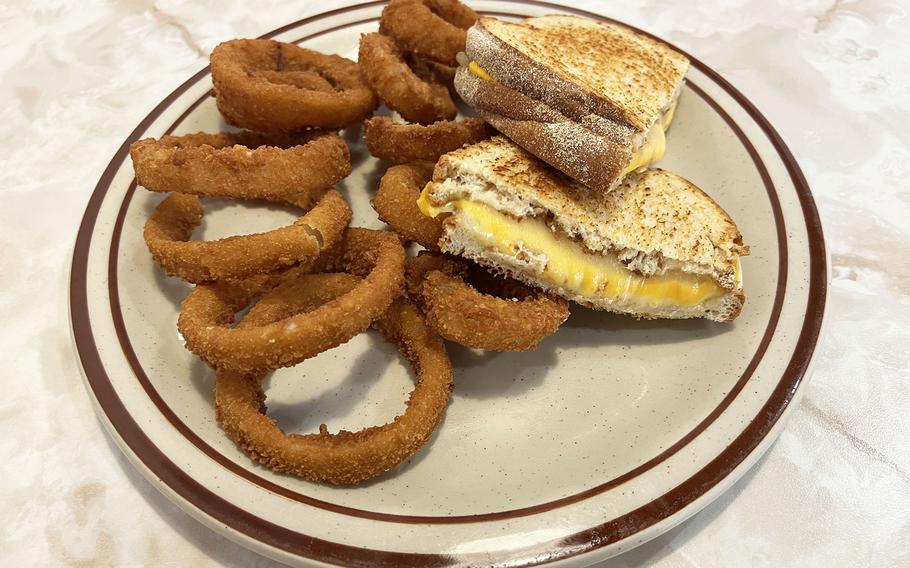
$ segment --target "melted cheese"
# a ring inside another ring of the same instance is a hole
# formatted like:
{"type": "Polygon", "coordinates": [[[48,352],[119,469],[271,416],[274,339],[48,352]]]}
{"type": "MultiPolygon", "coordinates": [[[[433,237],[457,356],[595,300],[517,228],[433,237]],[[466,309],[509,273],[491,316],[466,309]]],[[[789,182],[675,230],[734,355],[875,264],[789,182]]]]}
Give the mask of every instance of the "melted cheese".
{"type": "MultiPolygon", "coordinates": [[[[644,142],[638,150],[634,152],[630,161],[622,171],[623,176],[631,172],[647,166],[661,159],[666,151],[666,140],[665,133],[673,119],[676,107],[676,100],[664,114],[660,121],[651,128],[644,142]]],[[[470,61],[467,68],[471,73],[484,80],[494,80],[492,76],[482,67],[474,61],[470,61]]]]}
{"type": "Polygon", "coordinates": [[[670,107],[664,113],[660,121],[653,126],[649,132],[642,146],[634,153],[630,162],[623,170],[622,175],[625,175],[640,168],[645,167],[659,160],[664,156],[666,148],[666,139],[665,132],[669,127],[674,117],[677,104],[675,100],[670,107]]]}
{"type": "Polygon", "coordinates": [[[544,267],[542,277],[548,285],[561,288],[573,294],[593,299],[633,300],[649,306],[671,305],[692,306],[723,296],[727,291],[709,277],[669,271],[661,275],[644,276],[625,267],[615,255],[592,254],[570,239],[560,238],[541,220],[534,218],[515,219],[481,203],[467,200],[457,200],[441,206],[434,206],[426,199],[426,188],[417,202],[424,215],[435,217],[443,213],[456,213],[462,228],[469,230],[477,242],[488,250],[520,259],[530,257],[543,259],[544,267]]]}
{"type": "Polygon", "coordinates": [[[493,80],[492,76],[483,68],[478,64],[474,61],[470,61],[468,65],[468,70],[475,75],[482,79],[487,80],[493,80]]]}

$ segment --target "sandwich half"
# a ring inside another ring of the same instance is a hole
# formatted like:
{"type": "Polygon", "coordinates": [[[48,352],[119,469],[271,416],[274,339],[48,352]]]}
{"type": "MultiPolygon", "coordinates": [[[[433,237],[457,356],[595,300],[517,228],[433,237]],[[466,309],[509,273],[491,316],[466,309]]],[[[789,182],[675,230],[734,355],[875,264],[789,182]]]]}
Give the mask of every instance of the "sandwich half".
{"type": "Polygon", "coordinates": [[[601,191],[614,190],[624,175],[661,159],[666,145],[665,132],[671,123],[689,60],[660,41],[617,24],[602,23],[576,16],[548,15],[514,23],[483,16],[467,31],[466,55],[456,73],[455,87],[461,97],[478,115],[526,150],[590,188],[601,191]]]}
{"type": "Polygon", "coordinates": [[[739,258],[749,253],[736,226],[724,210],[700,189],[681,177],[656,168],[630,174],[612,193],[596,192],[553,169],[500,135],[488,140],[444,155],[437,163],[432,180],[423,190],[417,204],[425,216],[444,217],[444,231],[438,246],[445,252],[466,257],[492,270],[591,308],[629,314],[642,318],[706,318],[716,321],[730,321],[739,315],[744,302],[739,258]]]}

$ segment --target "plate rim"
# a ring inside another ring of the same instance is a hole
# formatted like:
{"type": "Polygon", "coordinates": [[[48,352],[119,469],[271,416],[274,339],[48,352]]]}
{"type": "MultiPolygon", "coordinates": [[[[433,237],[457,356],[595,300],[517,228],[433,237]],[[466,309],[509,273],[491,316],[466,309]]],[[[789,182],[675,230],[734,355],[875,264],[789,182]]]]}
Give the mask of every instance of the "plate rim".
{"type": "MultiPolygon", "coordinates": [[[[698,472],[655,500],[623,516],[563,540],[561,544],[572,552],[556,558],[568,558],[618,542],[662,521],[689,517],[683,511],[710,493],[750,458],[757,460],[756,451],[764,441],[769,445],[768,435],[801,392],[820,336],[826,305],[829,265],[822,227],[808,183],[789,149],[772,125],[742,93],[707,65],[681,49],[696,67],[734,99],[765,134],[786,168],[800,202],[806,229],[810,263],[807,302],[807,315],[794,346],[793,355],[774,390],[759,412],[733,442],[698,472]],[[686,503],[674,509],[646,510],[656,502],[679,492],[683,486],[689,486],[686,503]],[[716,469],[711,468],[744,438],[745,442],[729,467],[716,469]],[[645,524],[624,522],[613,524],[633,515],[646,515],[645,524]],[[591,533],[600,527],[601,533],[591,533]]],[[[166,107],[209,72],[208,65],[183,83],[155,107],[128,136],[104,171],[87,204],[73,251],[69,290],[71,328],[87,389],[106,426],[133,463],[142,462],[143,475],[159,482],[154,484],[172,499],[184,499],[179,504],[218,521],[219,526],[243,533],[246,538],[313,560],[349,562],[353,557],[372,562],[382,560],[398,563],[405,559],[422,565],[453,561],[452,555],[442,555],[372,550],[364,557],[365,549],[308,537],[310,556],[281,546],[274,539],[284,531],[293,540],[306,536],[251,515],[213,493],[184,473],[185,479],[172,479],[176,487],[164,481],[120,434],[126,431],[158,453],[152,460],[158,465],[183,473],[142,431],[132,419],[116,392],[99,358],[88,318],[88,292],[86,267],[83,261],[81,281],[78,261],[87,259],[99,210],[113,177],[126,157],[128,145],[150,126],[166,107]],[[206,506],[219,501],[233,510],[231,518],[242,526],[235,526],[216,516],[206,506]],[[252,528],[256,524],[270,525],[268,536],[252,528]],[[201,502],[186,496],[200,491],[208,493],[201,502]],[[115,411],[120,428],[109,413],[115,411]],[[106,407],[102,401],[101,392],[110,404],[106,407]]],[[[330,16],[384,4],[385,0],[379,0],[339,8],[310,16],[276,29],[261,37],[270,37],[330,16]]],[[[628,25],[601,14],[543,1],[501,0],[511,4],[530,4],[628,25]]],[[[664,40],[633,26],[628,27],[669,44],[664,40]]],[[[334,27],[318,33],[330,33],[334,27]]]]}

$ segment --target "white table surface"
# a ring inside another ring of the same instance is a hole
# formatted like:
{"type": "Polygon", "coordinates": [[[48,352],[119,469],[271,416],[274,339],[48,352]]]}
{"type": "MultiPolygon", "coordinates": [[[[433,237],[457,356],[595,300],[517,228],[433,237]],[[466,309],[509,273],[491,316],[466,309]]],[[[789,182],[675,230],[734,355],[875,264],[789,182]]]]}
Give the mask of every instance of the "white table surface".
{"type": "MultiPolygon", "coordinates": [[[[910,6],[907,2],[803,0],[785,6],[770,2],[625,1],[573,3],[625,20],[669,39],[716,69],[754,101],[784,136],[808,177],[824,221],[832,265],[827,330],[808,392],[777,443],[750,474],[693,520],[604,566],[910,566],[910,145],[910,6]]],[[[7,566],[50,565],[273,566],[272,562],[229,542],[185,515],[135,472],[101,428],[82,382],[68,326],[67,289],[70,252],[84,206],[102,170],[127,135],[154,105],[207,62],[207,53],[223,39],[256,36],[296,19],[344,4],[336,1],[48,1],[0,1],[0,258],[0,362],[6,389],[1,401],[0,563],[7,566]]]]}

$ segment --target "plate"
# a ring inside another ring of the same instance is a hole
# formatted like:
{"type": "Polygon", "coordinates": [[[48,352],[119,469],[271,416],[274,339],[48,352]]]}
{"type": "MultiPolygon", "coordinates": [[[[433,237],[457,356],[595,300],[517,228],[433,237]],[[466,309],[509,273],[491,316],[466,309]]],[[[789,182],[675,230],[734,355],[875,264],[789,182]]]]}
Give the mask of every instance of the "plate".
{"type": "MultiPolygon", "coordinates": [[[[513,354],[482,353],[451,347],[457,385],[443,424],[427,446],[395,471],[353,488],[326,487],[273,473],[250,462],[219,429],[213,416],[211,372],[184,349],[175,325],[179,304],[190,287],[161,275],[141,239],[142,224],[162,196],[136,187],[127,146],[139,138],[226,128],[215,108],[207,68],[194,75],[150,112],[114,155],[89,201],[75,246],[70,285],[71,322],[87,386],[114,440],[148,480],[200,522],[254,550],[289,564],[390,565],[584,565],[610,557],[654,537],[694,514],[735,482],[771,444],[804,388],[823,318],[828,277],[825,247],[816,207],[800,168],[772,126],[741,93],[694,57],[662,166],[705,188],[736,220],[753,253],[742,261],[748,299],[742,316],[729,326],[703,321],[648,322],[575,308],[566,325],[532,352],[513,354]]],[[[275,373],[268,389],[270,412],[286,430],[313,431],[324,421],[331,431],[384,423],[402,411],[412,382],[395,349],[370,332],[296,367],[275,373]]],[[[283,27],[265,36],[355,58],[359,34],[376,29],[381,2],[330,11],[283,27]]],[[[212,201],[201,238],[263,230],[288,222],[289,211],[212,201]]],[[[347,133],[355,170],[339,187],[354,207],[356,225],[381,227],[368,203],[385,168],[366,153],[356,131],[347,133]]],[[[607,19],[553,3],[497,1],[476,4],[481,12],[509,18],[560,11],[607,19]]]]}

